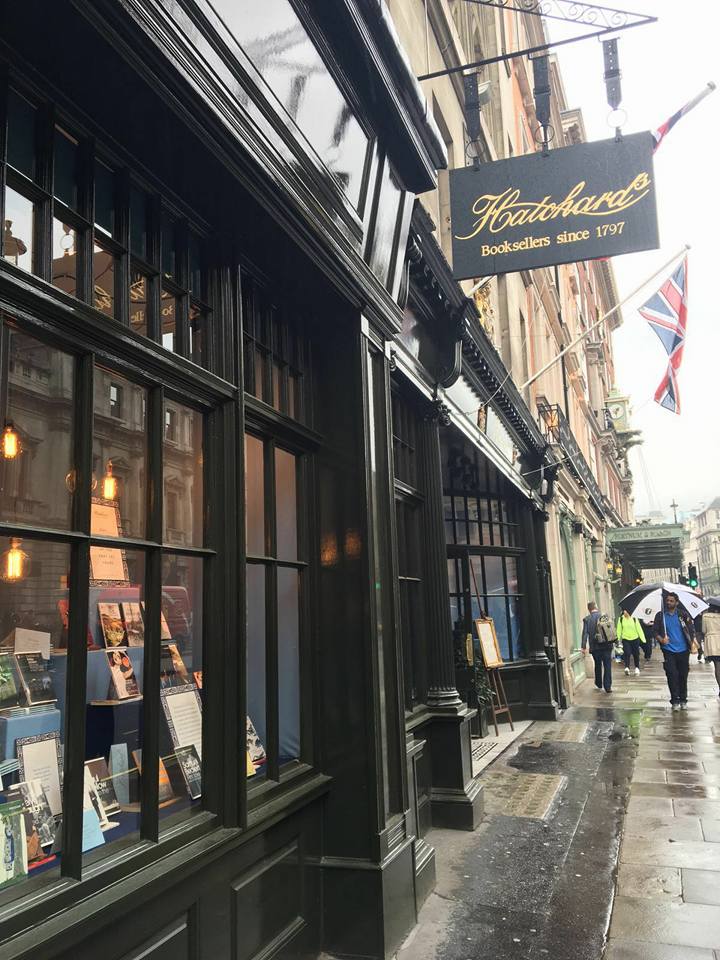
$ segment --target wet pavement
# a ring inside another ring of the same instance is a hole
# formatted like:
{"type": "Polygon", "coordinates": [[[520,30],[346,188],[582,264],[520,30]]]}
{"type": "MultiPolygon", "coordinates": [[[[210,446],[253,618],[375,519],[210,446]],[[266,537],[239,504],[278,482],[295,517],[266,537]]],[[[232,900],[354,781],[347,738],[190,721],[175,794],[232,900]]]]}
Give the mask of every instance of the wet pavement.
{"type": "Polygon", "coordinates": [[[657,653],[636,678],[615,667],[613,693],[598,692],[590,679],[583,684],[575,704],[557,723],[535,723],[480,775],[485,787],[485,818],[474,834],[433,829],[427,839],[436,849],[438,883],[422,910],[419,923],[397,955],[397,960],[536,960],[720,960],[720,702],[712,668],[692,662],[687,712],[671,713],[661,660],[657,653]]]}

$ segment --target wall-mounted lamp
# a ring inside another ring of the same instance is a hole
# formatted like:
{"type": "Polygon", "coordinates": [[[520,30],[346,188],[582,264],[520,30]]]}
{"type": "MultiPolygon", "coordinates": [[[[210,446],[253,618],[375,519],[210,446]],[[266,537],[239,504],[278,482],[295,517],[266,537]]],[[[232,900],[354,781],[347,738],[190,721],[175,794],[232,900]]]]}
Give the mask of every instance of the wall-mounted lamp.
{"type": "Polygon", "coordinates": [[[106,467],[106,473],[103,478],[102,483],[102,495],[105,500],[116,500],[117,496],[117,479],[113,476],[112,469],[112,461],[108,459],[106,467]]]}

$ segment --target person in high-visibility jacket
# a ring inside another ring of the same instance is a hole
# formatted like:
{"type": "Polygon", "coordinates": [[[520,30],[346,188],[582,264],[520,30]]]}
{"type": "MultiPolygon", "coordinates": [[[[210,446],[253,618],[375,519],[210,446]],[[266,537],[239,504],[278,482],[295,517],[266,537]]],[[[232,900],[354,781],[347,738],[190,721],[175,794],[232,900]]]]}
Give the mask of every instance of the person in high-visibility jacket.
{"type": "Polygon", "coordinates": [[[622,640],[625,669],[625,674],[630,675],[630,658],[633,657],[635,668],[635,675],[640,675],[640,645],[646,643],[645,635],[639,620],[631,615],[628,610],[623,610],[618,622],[616,631],[618,639],[622,640]]]}

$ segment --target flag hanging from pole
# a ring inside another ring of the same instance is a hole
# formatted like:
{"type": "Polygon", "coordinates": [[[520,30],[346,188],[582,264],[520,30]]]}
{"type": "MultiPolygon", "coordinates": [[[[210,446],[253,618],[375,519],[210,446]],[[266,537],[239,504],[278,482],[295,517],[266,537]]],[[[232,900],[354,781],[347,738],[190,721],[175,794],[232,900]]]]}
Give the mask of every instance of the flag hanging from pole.
{"type": "Polygon", "coordinates": [[[704,99],[708,95],[715,90],[716,86],[714,82],[709,82],[701,92],[682,107],[652,133],[655,141],[653,152],[657,151],[664,138],[680,119],[688,113],[704,99]]]}
{"type": "Polygon", "coordinates": [[[682,360],[687,324],[687,258],[686,257],[662,287],[638,310],[658,336],[668,355],[668,365],[666,373],[654,396],[655,402],[673,413],[680,414],[680,403],[677,376],[682,360]]]}

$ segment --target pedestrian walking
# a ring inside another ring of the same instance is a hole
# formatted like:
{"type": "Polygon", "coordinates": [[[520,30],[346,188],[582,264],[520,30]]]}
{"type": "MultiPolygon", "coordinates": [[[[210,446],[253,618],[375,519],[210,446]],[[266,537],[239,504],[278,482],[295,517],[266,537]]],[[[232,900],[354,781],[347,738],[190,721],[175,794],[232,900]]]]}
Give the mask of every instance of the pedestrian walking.
{"type": "Polygon", "coordinates": [[[641,623],[637,618],[633,617],[628,609],[623,609],[618,621],[616,630],[618,639],[622,640],[625,671],[626,676],[630,674],[630,660],[632,656],[634,664],[634,671],[636,676],[640,674],[640,646],[645,644],[645,635],[641,623]]]}
{"type": "Polygon", "coordinates": [[[679,606],[679,599],[677,593],[665,592],[663,600],[663,608],[656,614],[654,622],[654,633],[663,651],[664,665],[673,711],[687,710],[687,683],[690,653],[695,650],[693,618],[679,606]]]}
{"type": "Polygon", "coordinates": [[[709,610],[702,614],[701,628],[704,635],[704,644],[705,660],[713,665],[720,696],[720,604],[715,604],[711,598],[709,610]]]}
{"type": "Polygon", "coordinates": [[[648,623],[646,620],[641,620],[641,625],[645,635],[644,656],[645,660],[651,660],[654,645],[653,624],[652,622],[648,623]]]}
{"type": "Polygon", "coordinates": [[[595,666],[595,685],[598,690],[604,689],[606,693],[610,693],[612,686],[612,655],[615,638],[615,633],[610,618],[600,613],[595,602],[588,602],[588,613],[583,620],[581,644],[584,653],[588,647],[593,658],[595,666]]]}

